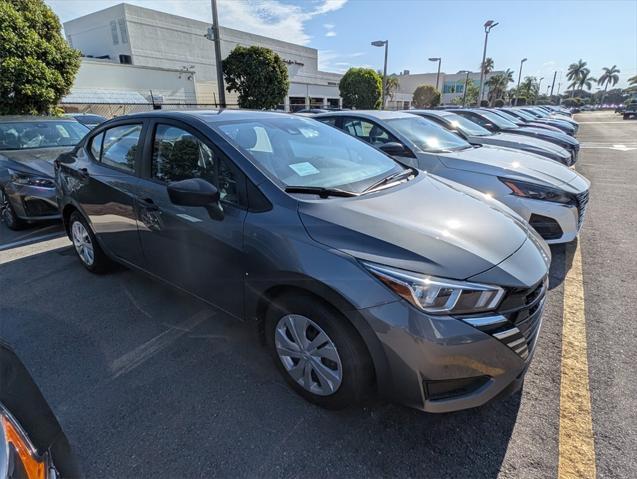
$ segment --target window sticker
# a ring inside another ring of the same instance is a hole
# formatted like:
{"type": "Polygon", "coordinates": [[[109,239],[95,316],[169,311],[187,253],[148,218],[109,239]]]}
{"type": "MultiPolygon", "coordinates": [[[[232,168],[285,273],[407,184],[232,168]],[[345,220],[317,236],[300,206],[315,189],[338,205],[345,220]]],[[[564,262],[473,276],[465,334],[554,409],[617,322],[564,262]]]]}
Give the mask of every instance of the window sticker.
{"type": "Polygon", "coordinates": [[[69,138],[70,136],[66,129],[65,130],[64,126],[58,124],[57,126],[56,124],[56,128],[61,136],[65,138],[69,138]]]}
{"type": "Polygon", "coordinates": [[[303,162],[301,163],[290,164],[289,167],[293,169],[297,175],[302,176],[307,176],[316,174],[321,173],[315,166],[308,162],[303,162]]]}

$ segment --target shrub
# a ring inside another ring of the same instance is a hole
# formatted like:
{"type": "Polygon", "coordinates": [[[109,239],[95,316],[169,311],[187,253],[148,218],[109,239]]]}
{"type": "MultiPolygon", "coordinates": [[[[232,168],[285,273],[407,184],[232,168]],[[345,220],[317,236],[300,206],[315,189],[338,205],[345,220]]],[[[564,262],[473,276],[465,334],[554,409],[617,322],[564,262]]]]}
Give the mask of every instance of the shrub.
{"type": "Polygon", "coordinates": [[[494,105],[496,107],[503,107],[505,104],[504,100],[500,98],[499,98],[495,100],[494,105]]]}
{"type": "Polygon", "coordinates": [[[260,109],[272,109],[283,103],[289,88],[289,83],[287,67],[279,55],[267,48],[255,46],[247,47],[238,45],[223,62],[224,79],[229,91],[234,91],[238,93],[238,103],[241,108],[260,109]]]}
{"type": "Polygon", "coordinates": [[[440,104],[441,97],[441,93],[434,87],[430,85],[419,85],[415,90],[413,94],[413,103],[417,108],[421,108],[434,107],[440,104]]]}
{"type": "Polygon", "coordinates": [[[379,74],[372,69],[366,68],[350,68],[341,79],[339,83],[339,90],[345,107],[360,109],[375,109],[380,107],[382,92],[382,80],[379,74]]]}
{"type": "Polygon", "coordinates": [[[80,64],[80,53],[69,46],[61,34],[61,25],[58,18],[42,0],[1,0],[0,5],[0,114],[42,114],[55,112],[60,99],[69,92],[80,64]]]}

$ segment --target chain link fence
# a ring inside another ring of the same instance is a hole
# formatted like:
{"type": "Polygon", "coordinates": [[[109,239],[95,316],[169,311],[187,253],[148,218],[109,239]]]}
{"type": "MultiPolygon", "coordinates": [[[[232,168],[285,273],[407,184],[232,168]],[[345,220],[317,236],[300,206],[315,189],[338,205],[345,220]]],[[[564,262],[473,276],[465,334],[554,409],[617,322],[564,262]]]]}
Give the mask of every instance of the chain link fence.
{"type": "MultiPolygon", "coordinates": [[[[115,103],[64,103],[60,105],[66,113],[82,113],[99,115],[109,119],[115,117],[135,113],[147,112],[155,110],[165,110],[169,111],[188,110],[215,110],[220,108],[220,104],[182,103],[115,103]]],[[[240,107],[236,104],[230,104],[225,107],[234,110],[240,107]]]]}

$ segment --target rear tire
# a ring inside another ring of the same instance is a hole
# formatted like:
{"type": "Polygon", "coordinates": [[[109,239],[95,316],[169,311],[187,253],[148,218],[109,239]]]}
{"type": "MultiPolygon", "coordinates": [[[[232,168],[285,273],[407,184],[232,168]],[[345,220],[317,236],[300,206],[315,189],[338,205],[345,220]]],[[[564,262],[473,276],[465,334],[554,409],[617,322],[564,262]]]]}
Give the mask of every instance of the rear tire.
{"type": "Polygon", "coordinates": [[[328,409],[341,409],[358,404],[367,397],[371,389],[374,377],[371,359],[363,341],[346,318],[333,308],[309,295],[303,294],[288,294],[278,298],[268,309],[265,320],[266,341],[276,366],[292,389],[308,401],[328,409]]]}
{"type": "Polygon", "coordinates": [[[76,211],[71,214],[69,221],[69,228],[71,239],[78,257],[85,268],[91,272],[97,274],[102,274],[108,272],[112,266],[112,262],[106,255],[98,243],[93,232],[85,219],[79,212],[76,211]]]}
{"type": "Polygon", "coordinates": [[[2,220],[9,229],[16,231],[23,229],[27,226],[28,223],[18,217],[15,212],[8,197],[4,193],[4,191],[0,190],[0,202],[1,216],[2,220]]]}

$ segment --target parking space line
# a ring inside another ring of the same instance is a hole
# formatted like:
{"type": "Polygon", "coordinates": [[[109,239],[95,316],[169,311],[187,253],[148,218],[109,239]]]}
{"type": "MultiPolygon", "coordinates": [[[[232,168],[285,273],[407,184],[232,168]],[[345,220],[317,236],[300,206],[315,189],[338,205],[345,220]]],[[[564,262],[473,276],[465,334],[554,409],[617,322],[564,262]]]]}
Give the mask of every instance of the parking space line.
{"type": "Polygon", "coordinates": [[[125,354],[114,360],[111,365],[111,369],[114,379],[133,370],[164,349],[185,334],[191,331],[202,322],[214,316],[215,312],[208,310],[203,310],[181,323],[163,332],[125,354]]]}
{"type": "Polygon", "coordinates": [[[564,287],[560,404],[559,453],[558,475],[559,479],[574,478],[596,478],[596,470],[588,367],[585,310],[581,252],[579,242],[575,245],[569,244],[567,248],[567,260],[572,257],[572,265],[565,278],[564,287]]]}
{"type": "Polygon", "coordinates": [[[0,265],[4,264],[38,254],[48,252],[65,247],[69,246],[72,244],[66,235],[49,240],[33,243],[24,246],[20,246],[10,249],[4,249],[0,250],[0,265]]]}
{"type": "Polygon", "coordinates": [[[17,247],[24,245],[46,240],[53,238],[65,236],[63,232],[56,232],[44,235],[27,238],[9,243],[0,244],[0,251],[11,249],[17,247]]]}

